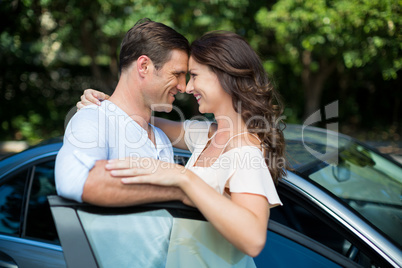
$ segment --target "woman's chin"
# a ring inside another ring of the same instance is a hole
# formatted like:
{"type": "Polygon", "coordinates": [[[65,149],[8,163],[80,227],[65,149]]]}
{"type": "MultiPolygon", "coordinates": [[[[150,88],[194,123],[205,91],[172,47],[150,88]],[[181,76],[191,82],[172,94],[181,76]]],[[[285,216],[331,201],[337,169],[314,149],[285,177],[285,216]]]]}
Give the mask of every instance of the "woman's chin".
{"type": "Polygon", "coordinates": [[[207,112],[203,109],[200,107],[199,108],[199,112],[202,114],[209,113],[207,112]]]}

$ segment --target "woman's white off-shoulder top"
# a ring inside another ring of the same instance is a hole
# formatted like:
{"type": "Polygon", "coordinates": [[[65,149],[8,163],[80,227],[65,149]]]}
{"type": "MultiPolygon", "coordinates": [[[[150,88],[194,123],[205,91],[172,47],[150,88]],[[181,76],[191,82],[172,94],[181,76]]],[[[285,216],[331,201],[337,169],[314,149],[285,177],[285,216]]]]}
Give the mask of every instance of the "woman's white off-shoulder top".
{"type": "Polygon", "coordinates": [[[265,161],[263,154],[260,149],[254,146],[243,146],[232,149],[222,154],[215,159],[212,159],[213,164],[208,167],[194,166],[198,158],[211,138],[208,138],[208,135],[211,122],[187,120],[184,123],[185,137],[185,141],[192,154],[186,166],[190,170],[195,173],[218,192],[230,198],[230,196],[225,192],[225,188],[228,188],[230,193],[248,193],[261,195],[267,198],[271,208],[282,204],[278,195],[272,178],[265,161]]]}

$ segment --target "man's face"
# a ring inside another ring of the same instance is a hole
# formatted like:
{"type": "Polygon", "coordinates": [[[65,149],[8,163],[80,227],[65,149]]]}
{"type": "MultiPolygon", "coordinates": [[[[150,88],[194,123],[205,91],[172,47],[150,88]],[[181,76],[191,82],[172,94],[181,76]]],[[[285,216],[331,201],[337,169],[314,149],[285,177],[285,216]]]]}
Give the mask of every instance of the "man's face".
{"type": "Polygon", "coordinates": [[[175,99],[175,95],[179,92],[184,92],[186,87],[186,76],[188,65],[188,56],[186,52],[179,50],[173,50],[171,56],[170,60],[163,65],[159,70],[153,69],[152,81],[151,81],[148,93],[149,100],[152,110],[156,111],[160,111],[169,112],[172,110],[172,104],[175,99]]]}

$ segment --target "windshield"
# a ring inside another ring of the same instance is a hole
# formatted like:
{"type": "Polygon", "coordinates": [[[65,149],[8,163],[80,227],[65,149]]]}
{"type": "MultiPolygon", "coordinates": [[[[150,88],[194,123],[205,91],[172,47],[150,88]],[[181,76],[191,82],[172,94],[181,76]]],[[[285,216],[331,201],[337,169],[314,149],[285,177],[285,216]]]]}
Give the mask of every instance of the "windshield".
{"type": "Polygon", "coordinates": [[[308,135],[309,139],[296,139],[297,134],[293,134],[292,139],[286,144],[289,146],[288,153],[293,157],[294,167],[325,188],[340,198],[393,240],[400,246],[402,246],[402,236],[400,230],[402,230],[402,168],[398,165],[366,147],[342,136],[338,136],[338,143],[334,142],[335,136],[320,134],[326,138],[331,139],[334,146],[329,146],[329,142],[322,142],[322,139],[312,139],[312,135],[308,135]],[[321,158],[314,156],[305,148],[306,146],[313,149],[316,153],[320,153],[321,158]]]}
{"type": "Polygon", "coordinates": [[[326,165],[320,169],[311,173],[309,177],[348,203],[353,208],[373,224],[402,246],[402,236],[400,232],[402,229],[402,168],[374,152],[369,150],[362,146],[357,144],[350,144],[349,146],[340,150],[338,165],[332,164],[326,165]]]}

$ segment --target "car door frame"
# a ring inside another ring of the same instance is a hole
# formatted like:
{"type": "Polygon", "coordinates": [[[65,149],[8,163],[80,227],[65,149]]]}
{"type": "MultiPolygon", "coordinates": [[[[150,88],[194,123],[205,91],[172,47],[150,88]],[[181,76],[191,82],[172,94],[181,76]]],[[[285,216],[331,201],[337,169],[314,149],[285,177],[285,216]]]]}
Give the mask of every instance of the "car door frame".
{"type": "Polygon", "coordinates": [[[24,189],[24,195],[22,201],[20,220],[19,235],[13,235],[5,233],[0,233],[0,241],[4,242],[3,246],[0,245],[0,264],[6,267],[47,267],[47,260],[52,263],[50,267],[57,265],[60,267],[65,267],[65,261],[61,246],[53,242],[39,239],[26,237],[26,232],[28,211],[31,187],[36,165],[49,161],[54,161],[57,153],[57,149],[56,151],[49,151],[42,155],[37,155],[30,158],[27,157],[12,167],[10,167],[8,171],[3,173],[1,181],[10,179],[16,172],[21,172],[20,168],[22,167],[27,170],[27,176],[24,189]],[[38,260],[38,256],[42,258],[42,263],[38,260]],[[38,265],[36,266],[32,266],[35,261],[38,265]]]}
{"type": "MultiPolygon", "coordinates": [[[[147,210],[169,208],[185,210],[195,212],[199,214],[199,219],[205,220],[199,211],[194,208],[188,207],[178,202],[155,203],[130,207],[120,208],[106,208],[94,206],[83,203],[79,203],[62,198],[58,196],[49,196],[48,199],[62,246],[66,262],[69,267],[85,267],[87,268],[98,267],[98,263],[81,223],[77,211],[79,209],[83,209],[88,212],[97,212],[118,214],[119,210],[125,213],[131,210],[135,212],[147,210]]],[[[309,251],[313,252],[334,263],[342,267],[361,267],[349,259],[335,251],[321,244],[302,234],[274,221],[270,221],[267,231],[277,234],[293,242],[301,245],[309,251]]]]}

